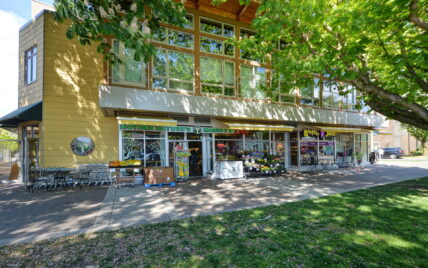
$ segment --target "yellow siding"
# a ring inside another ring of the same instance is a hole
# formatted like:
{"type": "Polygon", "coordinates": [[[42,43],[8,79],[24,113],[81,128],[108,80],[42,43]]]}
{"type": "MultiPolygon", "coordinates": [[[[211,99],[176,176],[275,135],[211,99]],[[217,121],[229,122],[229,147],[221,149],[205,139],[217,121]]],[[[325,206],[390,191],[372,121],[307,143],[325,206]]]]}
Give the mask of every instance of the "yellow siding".
{"type": "Polygon", "coordinates": [[[21,107],[29,105],[36,102],[42,101],[43,73],[43,52],[44,48],[43,39],[43,26],[44,21],[43,16],[39,16],[24,28],[20,30],[19,37],[19,73],[18,96],[18,106],[21,107]],[[37,72],[36,77],[36,82],[32,83],[28,85],[25,85],[24,74],[24,55],[26,50],[34,46],[35,44],[37,47],[37,63],[36,68],[37,72]]]}
{"type": "Polygon", "coordinates": [[[118,124],[115,118],[105,117],[99,106],[98,89],[103,80],[103,57],[96,52],[96,46],[81,46],[77,40],[67,40],[65,33],[68,26],[54,21],[51,14],[45,14],[45,43],[44,62],[43,123],[44,138],[43,149],[44,153],[41,160],[41,164],[46,167],[53,166],[73,167],[79,164],[92,163],[104,163],[118,158],[118,124]],[[70,150],[71,141],[78,136],[87,136],[93,139],[95,146],[95,151],[88,156],[77,156],[70,150]]]}

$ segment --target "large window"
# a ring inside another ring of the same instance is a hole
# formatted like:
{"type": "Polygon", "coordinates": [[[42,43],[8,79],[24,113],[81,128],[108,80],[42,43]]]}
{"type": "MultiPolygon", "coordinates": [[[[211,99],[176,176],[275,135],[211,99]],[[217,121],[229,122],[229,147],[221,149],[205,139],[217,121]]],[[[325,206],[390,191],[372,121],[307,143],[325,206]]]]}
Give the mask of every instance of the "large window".
{"type": "Polygon", "coordinates": [[[261,100],[266,98],[266,68],[261,67],[251,66],[241,64],[240,92],[242,98],[246,98],[259,99],[261,100]]]}
{"type": "Polygon", "coordinates": [[[161,28],[159,33],[153,36],[153,37],[155,41],[167,44],[174,46],[192,49],[194,48],[194,38],[193,34],[183,32],[170,29],[166,28],[161,28]]]}
{"type": "Polygon", "coordinates": [[[147,131],[143,132],[125,131],[123,134],[122,146],[122,150],[123,160],[142,160],[145,167],[162,166],[166,166],[166,149],[165,138],[162,132],[153,132],[147,131]]]}
{"type": "Polygon", "coordinates": [[[340,97],[338,86],[336,82],[332,81],[324,81],[323,84],[323,107],[328,108],[339,109],[341,105],[341,95],[340,97]]]}
{"type": "Polygon", "coordinates": [[[173,51],[162,49],[158,49],[155,56],[154,55],[152,72],[153,78],[153,87],[156,88],[180,90],[193,91],[194,89],[194,56],[191,54],[173,51]]]}
{"type": "Polygon", "coordinates": [[[210,34],[222,36],[227,37],[233,37],[234,35],[234,26],[215,21],[203,18],[200,18],[200,31],[203,32],[210,34]]]}
{"type": "Polygon", "coordinates": [[[307,86],[300,88],[300,103],[306,105],[311,105],[318,106],[319,104],[319,93],[320,95],[319,86],[319,81],[318,79],[314,79],[313,83],[309,83],[307,86]]]}
{"type": "Polygon", "coordinates": [[[200,59],[201,85],[203,93],[209,93],[227,96],[235,96],[234,63],[232,62],[222,60],[206,57],[201,57],[200,59]]]}
{"type": "Polygon", "coordinates": [[[234,56],[234,48],[231,44],[227,44],[223,41],[211,38],[205,37],[201,36],[203,37],[200,37],[200,51],[203,52],[222,55],[229,56],[234,56]]]}
{"type": "Polygon", "coordinates": [[[355,155],[357,159],[356,160],[362,159],[361,160],[364,162],[368,161],[368,153],[369,155],[368,146],[368,134],[356,134],[355,137],[355,155]]]}
{"type": "MultiPolygon", "coordinates": [[[[247,49],[248,50],[241,49],[240,51],[240,55],[241,59],[256,61],[258,61],[257,57],[255,57],[254,53],[247,49]]],[[[245,39],[246,38],[250,38],[254,36],[255,34],[255,33],[249,30],[241,28],[240,31],[240,37],[245,39]]]]}
{"type": "Polygon", "coordinates": [[[276,102],[287,103],[295,103],[295,90],[289,87],[283,80],[282,75],[277,72],[272,72],[272,90],[271,97],[272,101],[276,102]]]}
{"type": "Polygon", "coordinates": [[[122,63],[118,64],[113,64],[112,73],[113,82],[123,82],[129,84],[135,84],[139,85],[144,84],[145,86],[146,78],[146,66],[144,62],[138,62],[134,60],[134,50],[130,49],[124,47],[123,43],[122,43],[114,39],[113,44],[113,50],[116,55],[121,59],[122,63]]]}
{"type": "Polygon", "coordinates": [[[222,134],[215,134],[215,146],[216,160],[240,160],[244,151],[243,146],[243,135],[235,134],[228,134],[230,135],[222,134]]]}
{"type": "Polygon", "coordinates": [[[37,48],[38,47],[34,46],[33,47],[25,51],[24,55],[25,59],[24,58],[25,64],[24,78],[25,84],[29,84],[34,82],[36,81],[37,69],[37,48]]]}

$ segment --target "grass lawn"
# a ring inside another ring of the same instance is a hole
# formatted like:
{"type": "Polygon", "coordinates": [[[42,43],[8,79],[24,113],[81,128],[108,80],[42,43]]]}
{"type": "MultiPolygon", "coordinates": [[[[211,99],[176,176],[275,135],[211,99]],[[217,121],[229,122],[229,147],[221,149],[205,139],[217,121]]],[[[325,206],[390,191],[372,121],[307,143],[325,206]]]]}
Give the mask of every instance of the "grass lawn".
{"type": "Polygon", "coordinates": [[[0,247],[0,267],[46,267],[70,267],[92,265],[103,267],[168,267],[172,266],[187,267],[220,267],[224,266],[241,267],[343,267],[428,267],[428,177],[420,179],[320,198],[273,206],[177,221],[85,235],[74,236],[33,243],[0,247]]]}

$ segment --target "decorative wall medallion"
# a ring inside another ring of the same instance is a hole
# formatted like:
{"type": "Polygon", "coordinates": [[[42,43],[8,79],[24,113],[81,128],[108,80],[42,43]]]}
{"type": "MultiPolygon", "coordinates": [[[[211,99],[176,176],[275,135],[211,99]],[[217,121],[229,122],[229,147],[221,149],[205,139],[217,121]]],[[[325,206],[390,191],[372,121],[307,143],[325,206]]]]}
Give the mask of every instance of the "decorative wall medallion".
{"type": "Polygon", "coordinates": [[[82,136],[75,138],[71,143],[71,148],[73,152],[77,155],[82,156],[86,156],[90,154],[94,151],[95,145],[91,138],[83,136],[82,136]]]}

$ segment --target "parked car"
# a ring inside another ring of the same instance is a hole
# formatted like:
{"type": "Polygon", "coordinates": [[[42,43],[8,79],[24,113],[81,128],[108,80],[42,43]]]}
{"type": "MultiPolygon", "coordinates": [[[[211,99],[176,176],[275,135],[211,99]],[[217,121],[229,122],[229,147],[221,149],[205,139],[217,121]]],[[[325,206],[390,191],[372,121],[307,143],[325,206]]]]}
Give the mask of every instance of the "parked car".
{"type": "Polygon", "coordinates": [[[404,153],[402,149],[399,147],[386,147],[382,148],[384,151],[383,158],[387,158],[394,159],[402,157],[404,153]]]}

